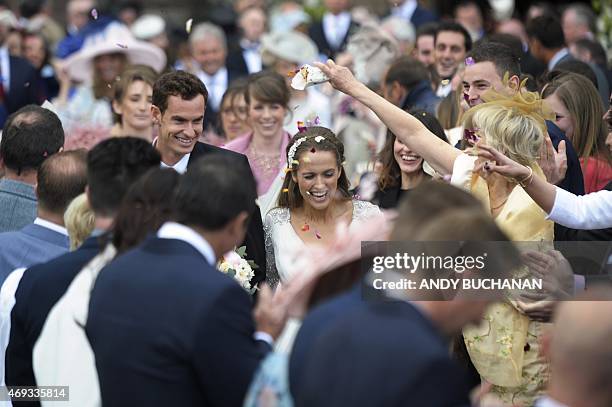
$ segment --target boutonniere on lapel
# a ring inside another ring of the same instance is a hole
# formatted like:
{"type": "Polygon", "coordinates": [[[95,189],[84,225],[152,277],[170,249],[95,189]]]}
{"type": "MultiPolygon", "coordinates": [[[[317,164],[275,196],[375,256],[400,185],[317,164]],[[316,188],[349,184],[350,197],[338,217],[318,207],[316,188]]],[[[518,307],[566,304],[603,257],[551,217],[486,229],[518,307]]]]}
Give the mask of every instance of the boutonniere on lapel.
{"type": "Polygon", "coordinates": [[[216,266],[220,271],[232,277],[247,291],[252,294],[257,290],[257,286],[252,287],[250,282],[254,275],[254,270],[259,268],[255,262],[251,260],[247,260],[246,246],[242,246],[225,254],[216,266]]]}

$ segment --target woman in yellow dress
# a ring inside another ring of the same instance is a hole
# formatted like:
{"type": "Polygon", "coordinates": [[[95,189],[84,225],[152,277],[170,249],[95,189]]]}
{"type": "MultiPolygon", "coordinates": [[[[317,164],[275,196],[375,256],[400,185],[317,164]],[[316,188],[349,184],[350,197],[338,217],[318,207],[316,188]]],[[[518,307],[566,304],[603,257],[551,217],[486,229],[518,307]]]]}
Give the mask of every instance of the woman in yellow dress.
{"type": "MultiPolygon", "coordinates": [[[[426,160],[440,175],[452,175],[451,182],[469,190],[479,198],[501,228],[514,241],[553,242],[553,223],[545,219],[546,214],[517,183],[498,174],[486,171],[484,160],[461,151],[437,138],[418,120],[390,103],[355,79],[348,69],[329,61],[326,65],[316,64],[330,79],[332,86],[356,99],[374,111],[388,128],[407,146],[426,160]]],[[[505,403],[529,407],[543,391],[548,377],[548,365],[539,356],[538,338],[546,324],[531,320],[509,301],[493,304],[486,314],[482,326],[464,331],[464,337],[470,357],[483,380],[494,384],[493,390],[505,403]]],[[[464,123],[473,141],[481,140],[501,151],[507,156],[531,169],[530,175],[519,183],[525,185],[534,177],[545,177],[537,162],[546,135],[545,120],[549,115],[537,94],[515,89],[512,95],[488,93],[487,103],[476,106],[466,113],[464,123]]]]}

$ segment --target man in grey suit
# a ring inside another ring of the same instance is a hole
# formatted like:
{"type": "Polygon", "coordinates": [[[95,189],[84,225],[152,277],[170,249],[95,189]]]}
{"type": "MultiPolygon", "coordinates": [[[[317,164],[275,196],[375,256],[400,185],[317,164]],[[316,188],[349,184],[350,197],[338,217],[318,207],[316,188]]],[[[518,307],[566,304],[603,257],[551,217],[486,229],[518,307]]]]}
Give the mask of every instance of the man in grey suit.
{"type": "Polygon", "coordinates": [[[86,152],[81,150],[58,153],[43,162],[38,171],[36,193],[38,200],[37,216],[34,222],[17,231],[0,233],[0,286],[9,274],[17,268],[26,267],[52,259],[68,251],[69,245],[68,235],[64,225],[63,215],[68,205],[75,197],[84,192],[87,183],[86,174],[86,152]]]}
{"type": "Polygon", "coordinates": [[[64,143],[64,132],[59,118],[52,111],[33,105],[28,105],[9,116],[4,126],[0,146],[0,166],[5,172],[4,178],[0,180],[0,232],[16,231],[33,222],[37,214],[37,200],[34,188],[38,169],[45,159],[61,150],[64,143]]]}

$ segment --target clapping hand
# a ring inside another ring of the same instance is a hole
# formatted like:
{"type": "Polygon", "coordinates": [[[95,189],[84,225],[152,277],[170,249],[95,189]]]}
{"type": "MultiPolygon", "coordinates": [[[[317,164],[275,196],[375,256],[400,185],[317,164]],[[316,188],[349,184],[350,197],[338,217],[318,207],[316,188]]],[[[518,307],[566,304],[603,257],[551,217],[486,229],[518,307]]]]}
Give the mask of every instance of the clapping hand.
{"type": "Polygon", "coordinates": [[[564,180],[567,169],[567,164],[566,145],[564,140],[561,141],[558,146],[558,152],[554,148],[551,139],[546,134],[538,163],[542,169],[549,183],[557,185],[563,178],[564,180]]]}

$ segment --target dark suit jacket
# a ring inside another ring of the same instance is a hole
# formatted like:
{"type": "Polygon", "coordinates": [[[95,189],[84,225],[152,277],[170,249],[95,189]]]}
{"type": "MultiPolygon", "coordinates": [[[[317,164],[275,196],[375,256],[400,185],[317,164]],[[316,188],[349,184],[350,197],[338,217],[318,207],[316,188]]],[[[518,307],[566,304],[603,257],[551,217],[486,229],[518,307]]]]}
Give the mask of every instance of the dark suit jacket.
{"type": "MultiPolygon", "coordinates": [[[[265,280],[266,262],[266,258],[263,227],[263,223],[259,206],[257,206],[249,222],[247,233],[243,245],[245,245],[247,250],[247,258],[254,261],[258,265],[258,269],[254,270],[255,275],[251,282],[252,286],[265,280]]],[[[248,161],[244,155],[228,150],[207,144],[198,142],[195,146],[191,154],[188,166],[192,165],[196,160],[205,155],[217,153],[221,154],[240,155],[248,167],[248,161]]]]}
{"type": "MultiPolygon", "coordinates": [[[[10,82],[9,91],[4,102],[8,115],[29,104],[35,104],[40,105],[45,99],[44,91],[42,87],[40,78],[34,67],[25,59],[13,56],[9,56],[10,72],[10,82]]],[[[4,126],[4,121],[1,121],[0,127],[4,126]]]]}
{"type": "Polygon", "coordinates": [[[437,15],[425,8],[419,5],[417,6],[410,20],[416,30],[422,25],[426,23],[438,21],[437,15]]]}
{"type": "Polygon", "coordinates": [[[226,65],[229,72],[233,72],[235,78],[247,76],[249,75],[248,68],[245,60],[243,54],[243,48],[239,44],[235,44],[229,51],[226,60],[226,65]]]}
{"type": "Polygon", "coordinates": [[[351,20],[348,30],[339,48],[333,48],[328,42],[325,35],[322,20],[312,24],[309,29],[309,36],[315,43],[320,53],[325,55],[329,58],[334,59],[337,54],[345,49],[349,38],[359,27],[357,23],[351,20]]]}
{"type": "Polygon", "coordinates": [[[296,338],[290,359],[289,372],[290,386],[296,407],[305,406],[425,406],[432,407],[469,405],[468,390],[461,368],[450,359],[447,345],[430,321],[409,302],[390,300],[383,301],[363,298],[360,285],[349,292],[319,306],[307,316],[296,338]]]}
{"type": "MultiPolygon", "coordinates": [[[[567,161],[568,166],[565,178],[557,186],[576,195],[584,195],[584,183],[583,176],[578,156],[570,140],[566,138],[565,134],[551,121],[546,121],[548,133],[554,147],[558,150],[558,145],[560,141],[565,140],[566,147],[567,161]]],[[[567,228],[561,225],[555,224],[555,240],[560,241],[575,240],[576,234],[576,230],[567,228]]]]}
{"type": "Polygon", "coordinates": [[[232,278],[213,268],[194,247],[180,240],[150,237],[140,246],[119,257],[100,272],[91,296],[86,332],[95,355],[102,399],[104,406],[240,406],[253,375],[269,346],[253,339],[254,325],[251,313],[251,298],[232,278]]]}
{"type": "MultiPolygon", "coordinates": [[[[100,250],[100,246],[96,237],[89,237],[80,248],[73,252],[67,253],[48,262],[33,266],[25,271],[16,291],[15,296],[16,301],[11,314],[11,328],[9,342],[6,353],[6,383],[10,386],[32,386],[36,385],[32,367],[32,351],[50,310],[64,294],[76,275],[88,261],[92,259],[100,250]]],[[[27,404],[19,402],[19,406],[27,404]]]]}
{"type": "Polygon", "coordinates": [[[420,82],[411,89],[410,90],[402,104],[401,108],[406,111],[409,111],[413,109],[417,109],[424,110],[433,115],[436,116],[436,111],[441,99],[438,98],[432,89],[430,81],[425,80],[420,82]]]}

